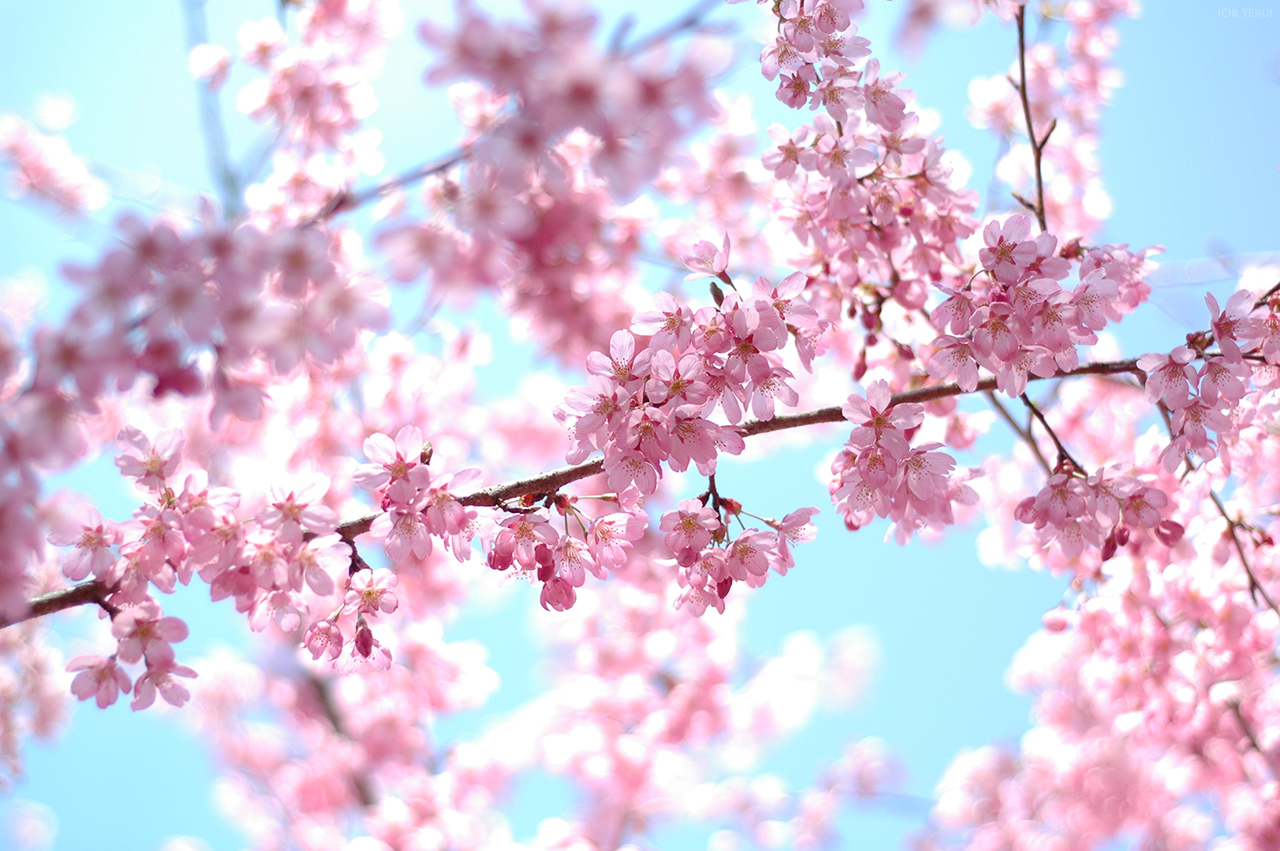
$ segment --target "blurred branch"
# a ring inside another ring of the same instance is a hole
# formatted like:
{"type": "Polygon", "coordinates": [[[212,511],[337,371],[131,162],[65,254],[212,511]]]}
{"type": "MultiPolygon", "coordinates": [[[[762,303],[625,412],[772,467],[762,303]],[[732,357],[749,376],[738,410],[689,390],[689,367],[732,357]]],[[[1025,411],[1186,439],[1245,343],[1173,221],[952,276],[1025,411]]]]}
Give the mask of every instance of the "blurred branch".
{"type": "MultiPolygon", "coordinates": [[[[226,218],[233,218],[243,212],[241,180],[232,168],[228,156],[228,147],[219,98],[207,82],[197,82],[201,128],[204,141],[208,169],[217,188],[226,218]]],[[[205,0],[186,0],[182,3],[186,27],[188,52],[198,46],[209,42],[208,28],[205,13],[205,0]]]]}

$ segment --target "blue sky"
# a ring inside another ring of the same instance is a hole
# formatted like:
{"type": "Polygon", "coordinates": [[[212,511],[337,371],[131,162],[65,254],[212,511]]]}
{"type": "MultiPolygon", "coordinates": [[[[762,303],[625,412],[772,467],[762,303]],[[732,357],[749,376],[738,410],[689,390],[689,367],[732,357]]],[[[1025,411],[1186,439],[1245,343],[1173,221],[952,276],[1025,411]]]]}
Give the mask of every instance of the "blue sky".
{"type": "MultiPolygon", "coordinates": [[[[808,628],[825,637],[851,624],[867,624],[880,644],[882,661],[872,689],[854,710],[826,717],[769,758],[768,768],[803,787],[847,739],[876,734],[888,740],[909,767],[909,791],[925,797],[958,749],[1017,738],[1028,725],[1029,701],[1006,690],[1002,677],[1015,651],[1062,594],[1062,582],[1026,571],[997,571],[978,564],[971,532],[960,531],[940,546],[883,544],[879,525],[851,536],[828,509],[820,518],[819,541],[800,549],[797,569],[752,598],[745,642],[754,653],[776,653],[789,632],[808,628]]],[[[1222,15],[1233,7],[1187,0],[1149,4],[1140,20],[1122,23],[1118,59],[1127,79],[1104,118],[1101,157],[1114,211],[1103,237],[1139,246],[1162,243],[1174,265],[1217,254],[1280,251],[1280,230],[1273,212],[1280,197],[1280,20],[1222,15]]],[[[117,179],[140,191],[158,176],[178,195],[208,189],[178,0],[109,4],[80,0],[0,1],[0,110],[33,117],[42,94],[70,95],[80,111],[67,135],[77,153],[116,169],[117,179]]],[[[0,837],[15,801],[39,802],[57,814],[56,849],[155,849],[173,835],[201,835],[213,851],[239,849],[244,839],[215,809],[211,789],[216,770],[210,757],[170,714],[80,708],[57,743],[28,745],[28,776],[0,804],[0,837]]],[[[962,117],[969,78],[1004,71],[1013,55],[1014,33],[992,21],[975,31],[942,32],[915,63],[885,52],[887,27],[874,21],[862,29],[887,67],[904,67],[919,104],[940,110],[948,147],[962,151],[976,171],[970,185],[985,188],[997,145],[962,117]]],[[[389,170],[400,170],[448,149],[451,139],[439,131],[442,101],[418,84],[426,59],[407,25],[378,85],[389,170]]],[[[0,282],[36,269],[55,283],[59,263],[94,256],[105,240],[102,228],[72,226],[0,198],[0,282]]],[[[750,497],[752,511],[777,516],[800,504],[825,505],[825,489],[812,474],[824,451],[818,447],[753,465],[725,465],[720,489],[750,497]]],[[[511,619],[523,620],[536,597],[516,595],[499,608],[463,619],[449,637],[486,639],[504,684],[494,704],[509,707],[538,687],[526,653],[493,637],[511,619]]],[[[1175,345],[1203,314],[1202,286],[1165,286],[1121,338],[1128,354],[1175,345]]],[[[218,642],[245,642],[243,629],[228,608],[202,604],[193,591],[165,604],[195,627],[182,652],[196,657],[218,642]]],[[[890,848],[920,824],[920,812],[910,808],[861,811],[843,822],[854,848],[890,848]]],[[[560,814],[568,797],[562,788],[548,801],[532,788],[521,788],[512,804],[518,836],[528,837],[540,816],[560,814]]],[[[238,20],[272,14],[273,0],[213,3],[212,38],[231,47],[238,20]]],[[[62,482],[97,495],[111,511],[128,511],[108,458],[62,482]]],[[[763,92],[758,126],[806,119],[776,105],[748,60],[727,85],[763,92]]],[[[246,157],[262,139],[248,122],[232,117],[232,154],[246,157]]],[[[639,6],[642,30],[663,4],[613,3],[610,16],[639,6]]],[[[758,21],[753,3],[721,10],[724,20],[758,21]]],[[[691,847],[706,831],[673,833],[664,847],[691,847]]],[[[70,648],[80,627],[64,618],[55,625],[70,648]]],[[[418,3],[405,16],[412,22],[440,3],[418,3]]],[[[873,13],[894,12],[902,5],[869,0],[873,13]]],[[[54,289],[51,312],[67,299],[54,289]]]]}

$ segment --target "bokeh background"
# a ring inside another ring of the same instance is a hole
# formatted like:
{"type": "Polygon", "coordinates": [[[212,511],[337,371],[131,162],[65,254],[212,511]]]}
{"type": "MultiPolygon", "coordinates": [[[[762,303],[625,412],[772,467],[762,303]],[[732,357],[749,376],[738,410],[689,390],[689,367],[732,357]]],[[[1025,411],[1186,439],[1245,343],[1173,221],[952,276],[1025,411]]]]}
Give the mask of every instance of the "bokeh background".
{"type": "MultiPolygon", "coordinates": [[[[1016,742],[1029,725],[1030,700],[1009,690],[1003,676],[1015,652],[1064,593],[1064,581],[1023,569],[986,566],[977,558],[976,529],[958,529],[941,544],[884,545],[882,524],[850,535],[828,507],[818,519],[819,539],[797,551],[798,568],[751,599],[744,635],[751,654],[778,654],[800,629],[822,640],[855,626],[873,652],[871,680],[856,706],[825,712],[766,758],[766,767],[792,788],[804,788],[851,738],[882,736],[905,767],[904,796],[873,801],[841,818],[846,848],[893,848],[923,824],[936,782],[957,752],[996,741],[1016,742]]],[[[1127,355],[1172,347],[1206,319],[1203,292],[1229,293],[1241,266],[1276,261],[1280,246],[1280,18],[1271,2],[1254,4],[1263,13],[1247,17],[1226,0],[1164,0],[1121,26],[1117,61],[1126,78],[1102,122],[1101,162],[1113,209],[1103,240],[1166,248],[1153,302],[1124,324],[1118,342],[1127,355]]],[[[189,19],[180,0],[104,3],[87,0],[0,0],[0,113],[11,112],[60,131],[122,199],[79,224],[6,197],[0,198],[0,299],[42,290],[40,316],[54,322],[71,301],[57,270],[66,261],[90,261],[110,241],[110,219],[126,206],[151,213],[212,192],[199,125],[196,88],[187,71],[189,19]]],[[[183,726],[181,711],[130,712],[126,701],[105,711],[80,704],[55,742],[28,744],[26,776],[0,798],[0,848],[231,851],[246,839],[219,805],[217,761],[183,726]]],[[[965,120],[969,80],[1004,72],[1015,55],[1016,33],[989,17],[980,27],[938,31],[919,56],[904,56],[891,37],[905,4],[872,0],[861,30],[887,69],[904,69],[919,106],[937,110],[948,148],[962,152],[991,211],[1010,208],[1003,194],[987,197],[998,142],[965,120]]],[[[450,3],[406,2],[405,22],[376,84],[388,175],[450,150],[456,131],[444,96],[421,85],[427,58],[412,25],[425,16],[450,17],[450,3]]],[[[503,684],[486,708],[443,729],[465,736],[539,691],[540,673],[525,631],[537,632],[536,594],[500,593],[453,625],[447,637],[483,640],[503,684]]],[[[815,472],[836,437],[721,469],[719,485],[758,513],[779,516],[798,505],[826,505],[826,491],[815,472]]],[[[760,145],[772,121],[793,126],[809,117],[781,108],[758,72],[761,10],[744,3],[714,13],[740,50],[723,87],[753,98],[760,145]]],[[[167,612],[187,618],[193,635],[178,648],[183,661],[225,648],[251,651],[254,641],[229,604],[211,605],[201,585],[164,601],[167,612]]],[[[540,818],[572,811],[572,792],[554,779],[539,776],[517,786],[508,806],[516,838],[530,838],[540,818]]],[[[471,318],[494,338],[495,364],[477,370],[481,392],[496,398],[512,390],[513,363],[545,368],[528,346],[510,339],[483,303],[471,318]]],[[[105,514],[122,520],[135,504],[106,455],[49,483],[90,494],[105,514]]],[[[240,22],[278,14],[275,0],[209,0],[208,39],[234,51],[240,22]]],[[[247,77],[234,76],[222,96],[233,160],[255,157],[266,143],[264,131],[234,112],[234,91],[247,77]]],[[[685,4],[609,0],[603,33],[628,13],[642,32],[678,15],[685,4]]],[[[52,637],[70,656],[87,650],[88,617],[59,616],[52,637]]],[[[712,827],[658,827],[654,844],[669,849],[704,847],[712,827]]],[[[481,7],[518,10],[518,3],[481,0],[481,7]]]]}

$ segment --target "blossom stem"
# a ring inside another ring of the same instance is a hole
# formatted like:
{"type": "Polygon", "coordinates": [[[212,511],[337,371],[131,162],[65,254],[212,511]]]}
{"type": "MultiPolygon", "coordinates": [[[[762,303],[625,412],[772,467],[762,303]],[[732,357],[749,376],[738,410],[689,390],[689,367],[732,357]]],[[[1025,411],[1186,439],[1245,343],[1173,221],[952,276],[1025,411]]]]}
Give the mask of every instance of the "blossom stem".
{"type": "Polygon", "coordinates": [[[341,213],[352,211],[395,190],[417,183],[433,175],[446,171],[466,159],[470,151],[470,145],[465,145],[433,161],[404,172],[390,179],[358,192],[341,191],[328,202],[324,207],[301,223],[300,227],[308,227],[330,219],[341,213]]]}
{"type": "Polygon", "coordinates": [[[631,58],[654,46],[661,44],[686,31],[692,31],[699,28],[704,18],[713,11],[723,5],[723,0],[703,0],[687,11],[684,15],[641,39],[621,52],[624,57],[631,58]]]}

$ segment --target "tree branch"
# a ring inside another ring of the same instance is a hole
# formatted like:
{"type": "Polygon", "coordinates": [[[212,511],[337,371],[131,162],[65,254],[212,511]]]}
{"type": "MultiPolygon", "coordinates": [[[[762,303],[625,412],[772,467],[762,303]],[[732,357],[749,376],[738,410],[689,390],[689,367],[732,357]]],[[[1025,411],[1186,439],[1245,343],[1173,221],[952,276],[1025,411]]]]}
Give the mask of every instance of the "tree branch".
{"type": "MultiPolygon", "coordinates": [[[[603,472],[603,458],[593,460],[482,489],[457,499],[464,506],[503,508],[504,502],[524,497],[548,497],[566,485],[603,472]]],[[[0,628],[82,605],[96,603],[109,612],[114,612],[107,600],[111,590],[95,579],[32,600],[24,616],[0,623],[0,628]]],[[[800,413],[779,415],[768,421],[750,420],[739,426],[744,437],[827,423],[844,422],[841,406],[830,406],[800,413]]],[[[974,391],[965,391],[954,383],[941,384],[902,392],[894,395],[890,404],[923,403],[979,391],[994,391],[998,382],[994,376],[980,380],[974,391]]],[[[1028,376],[1028,382],[1087,375],[1108,375],[1141,372],[1136,365],[1136,359],[1121,361],[1092,363],[1044,377],[1028,376]]],[[[336,530],[348,544],[369,531],[379,514],[375,513],[341,523],[336,530]]]]}
{"type": "MultiPolygon", "coordinates": [[[[202,82],[198,84],[200,120],[210,174],[218,188],[225,216],[232,219],[243,211],[241,180],[231,167],[228,156],[228,145],[218,96],[207,82],[202,82]]],[[[183,4],[188,51],[209,41],[205,14],[205,0],[187,0],[183,4]]]]}
{"type": "Polygon", "coordinates": [[[0,629],[32,619],[46,616],[61,611],[83,605],[96,604],[113,616],[116,610],[107,602],[107,598],[113,589],[96,579],[52,592],[35,598],[29,602],[26,613],[14,619],[0,621],[0,629]]]}
{"type": "MultiPolygon", "coordinates": [[[[313,690],[326,720],[338,736],[351,741],[333,698],[327,683],[310,672],[304,680],[313,690]]],[[[366,808],[374,806],[377,802],[366,776],[353,770],[350,775],[353,790],[359,803],[366,808]]]]}

